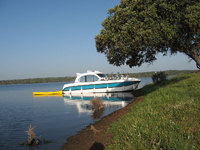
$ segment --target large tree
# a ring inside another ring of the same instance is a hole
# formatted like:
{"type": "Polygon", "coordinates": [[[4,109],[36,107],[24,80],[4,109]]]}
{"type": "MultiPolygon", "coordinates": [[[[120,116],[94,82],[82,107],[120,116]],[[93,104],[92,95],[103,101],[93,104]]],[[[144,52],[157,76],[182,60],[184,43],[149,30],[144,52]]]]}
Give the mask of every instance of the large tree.
{"type": "Polygon", "coordinates": [[[108,16],[102,23],[103,28],[99,34],[95,38],[97,51],[103,53],[107,56],[109,63],[119,66],[125,63],[131,67],[135,66],[139,66],[143,63],[150,63],[156,60],[156,56],[159,52],[165,55],[169,52],[172,54],[179,52],[186,54],[191,59],[196,62],[196,66],[200,69],[200,0],[121,0],[119,5],[116,5],[115,7],[108,10],[108,16]]]}

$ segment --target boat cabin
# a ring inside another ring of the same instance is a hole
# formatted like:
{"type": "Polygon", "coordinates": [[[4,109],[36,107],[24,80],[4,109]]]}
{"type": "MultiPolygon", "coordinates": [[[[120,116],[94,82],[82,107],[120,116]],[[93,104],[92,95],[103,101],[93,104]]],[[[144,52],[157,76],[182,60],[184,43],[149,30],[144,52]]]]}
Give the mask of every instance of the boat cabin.
{"type": "Polygon", "coordinates": [[[90,71],[86,72],[88,73],[82,73],[84,74],[77,73],[77,77],[75,81],[76,82],[93,82],[98,81],[105,80],[106,75],[101,72],[97,71],[92,72],[90,71]]]}

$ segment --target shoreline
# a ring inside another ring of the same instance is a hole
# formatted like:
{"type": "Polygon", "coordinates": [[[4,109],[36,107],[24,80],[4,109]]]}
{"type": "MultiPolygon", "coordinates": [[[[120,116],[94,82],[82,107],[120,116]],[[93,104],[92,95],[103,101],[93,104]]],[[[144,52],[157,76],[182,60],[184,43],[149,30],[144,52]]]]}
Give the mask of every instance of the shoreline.
{"type": "Polygon", "coordinates": [[[129,110],[131,107],[144,99],[140,90],[136,90],[134,93],[135,99],[125,107],[118,110],[102,118],[98,121],[92,124],[90,124],[81,130],[76,133],[76,134],[71,136],[66,139],[66,143],[59,149],[62,150],[66,150],[77,149],[86,150],[91,149],[89,150],[98,149],[105,149],[110,143],[111,145],[112,136],[110,133],[106,133],[107,130],[113,122],[118,120],[123,116],[129,112],[129,110]]]}

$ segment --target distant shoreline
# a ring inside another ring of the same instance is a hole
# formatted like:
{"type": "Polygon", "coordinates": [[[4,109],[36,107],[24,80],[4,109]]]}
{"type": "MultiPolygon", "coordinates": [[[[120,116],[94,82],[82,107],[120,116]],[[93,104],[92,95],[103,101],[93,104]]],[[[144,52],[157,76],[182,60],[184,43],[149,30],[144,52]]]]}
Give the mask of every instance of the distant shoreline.
{"type": "MultiPolygon", "coordinates": [[[[41,83],[58,82],[68,82],[76,80],[74,79],[76,78],[71,76],[67,76],[65,77],[55,77],[39,78],[22,79],[6,80],[2,80],[0,81],[0,85],[19,84],[24,84],[41,83]]],[[[164,71],[161,71],[166,73],[166,75],[171,76],[177,75],[183,73],[191,73],[199,71],[197,70],[168,70],[164,71]]],[[[134,73],[125,73],[130,77],[142,78],[145,77],[150,77],[155,73],[153,70],[152,72],[148,72],[134,73]]]]}
{"type": "Polygon", "coordinates": [[[0,85],[4,85],[15,84],[27,84],[38,83],[42,83],[57,82],[67,82],[74,81],[75,77],[48,77],[46,78],[37,78],[27,79],[23,79],[7,80],[2,80],[0,81],[0,85]]]}

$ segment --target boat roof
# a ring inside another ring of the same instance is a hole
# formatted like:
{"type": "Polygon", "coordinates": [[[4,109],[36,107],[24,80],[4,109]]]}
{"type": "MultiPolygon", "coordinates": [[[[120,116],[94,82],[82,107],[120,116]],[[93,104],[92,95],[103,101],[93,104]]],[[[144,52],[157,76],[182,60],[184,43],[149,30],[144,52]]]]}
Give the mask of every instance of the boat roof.
{"type": "Polygon", "coordinates": [[[96,70],[95,71],[87,70],[87,72],[85,73],[76,73],[77,77],[79,76],[86,75],[98,74],[102,74],[104,73],[96,70]]]}

